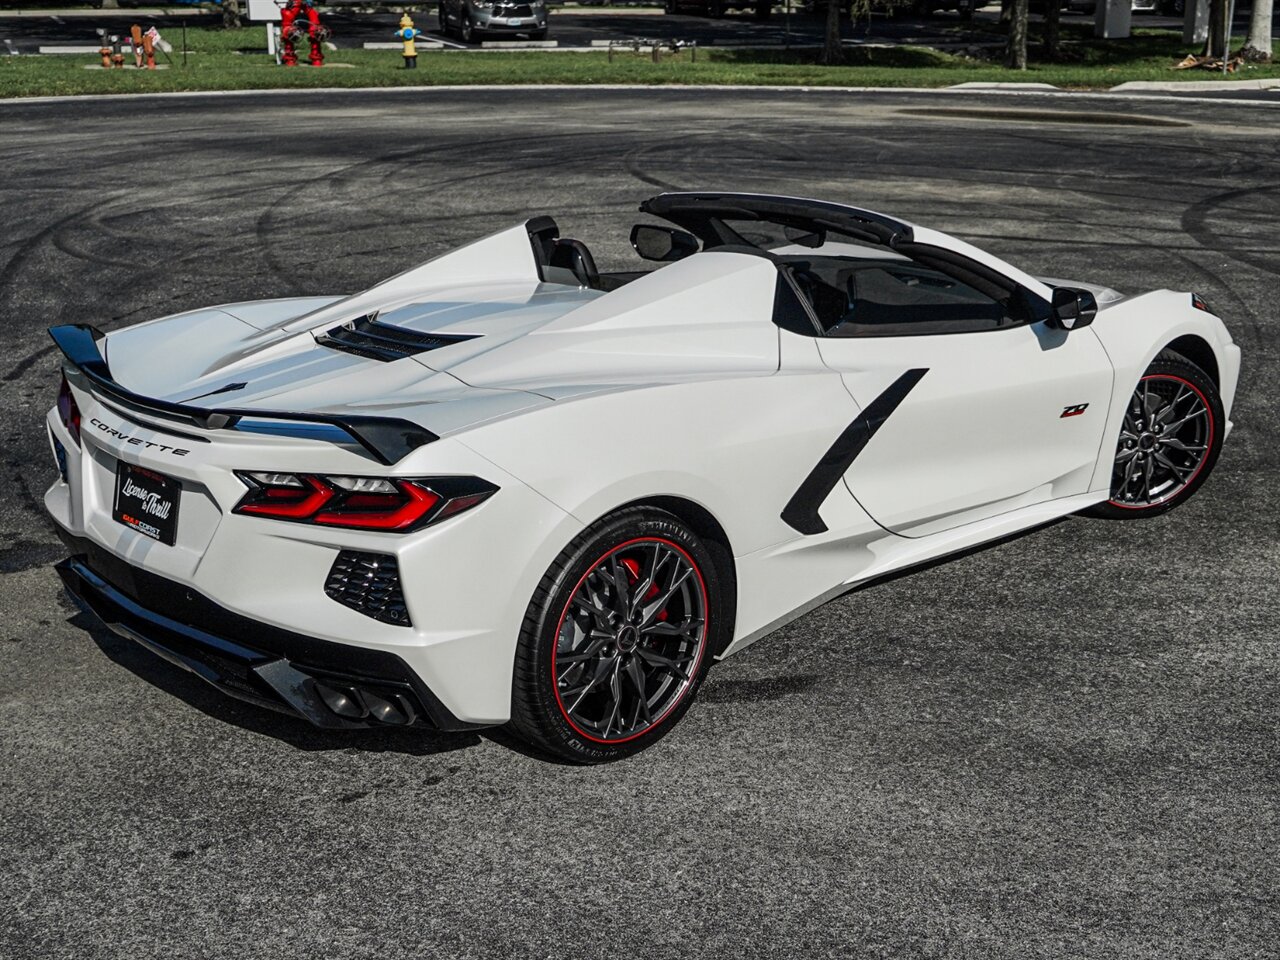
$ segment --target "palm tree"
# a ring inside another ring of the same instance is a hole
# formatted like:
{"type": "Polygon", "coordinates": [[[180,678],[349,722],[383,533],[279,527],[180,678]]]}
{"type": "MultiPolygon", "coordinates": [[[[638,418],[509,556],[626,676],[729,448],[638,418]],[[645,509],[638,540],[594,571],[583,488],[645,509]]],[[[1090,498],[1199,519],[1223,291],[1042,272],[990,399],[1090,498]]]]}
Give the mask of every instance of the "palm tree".
{"type": "Polygon", "coordinates": [[[1029,0],[1013,0],[1009,30],[1007,54],[1007,64],[1009,68],[1019,70],[1027,70],[1027,41],[1029,10],[1029,0]]]}
{"type": "Polygon", "coordinates": [[[1258,63],[1269,63],[1272,59],[1272,34],[1273,0],[1254,0],[1247,42],[1240,54],[1246,61],[1258,63]]]}
{"type": "Polygon", "coordinates": [[[840,15],[842,3],[835,0],[827,0],[827,13],[824,46],[822,57],[822,62],[827,65],[833,65],[843,63],[845,58],[840,36],[840,15]]]}

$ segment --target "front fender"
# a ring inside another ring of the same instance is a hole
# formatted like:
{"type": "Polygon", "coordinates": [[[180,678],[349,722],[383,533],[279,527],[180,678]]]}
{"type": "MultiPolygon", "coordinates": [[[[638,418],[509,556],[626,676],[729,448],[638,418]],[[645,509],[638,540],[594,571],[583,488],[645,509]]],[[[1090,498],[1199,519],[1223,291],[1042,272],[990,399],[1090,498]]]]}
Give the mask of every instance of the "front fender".
{"type": "MultiPolygon", "coordinates": [[[[1218,367],[1219,391],[1230,430],[1230,418],[1239,375],[1241,353],[1222,320],[1215,315],[1193,307],[1190,293],[1161,290],[1125,299],[1101,310],[1090,329],[1098,337],[1115,369],[1114,390],[1106,437],[1118,438],[1128,398],[1138,381],[1159,353],[1176,340],[1185,336],[1195,336],[1207,343],[1214,355],[1218,367]]],[[[1092,483],[1094,490],[1109,489],[1112,465],[1105,442],[1092,483]]]]}

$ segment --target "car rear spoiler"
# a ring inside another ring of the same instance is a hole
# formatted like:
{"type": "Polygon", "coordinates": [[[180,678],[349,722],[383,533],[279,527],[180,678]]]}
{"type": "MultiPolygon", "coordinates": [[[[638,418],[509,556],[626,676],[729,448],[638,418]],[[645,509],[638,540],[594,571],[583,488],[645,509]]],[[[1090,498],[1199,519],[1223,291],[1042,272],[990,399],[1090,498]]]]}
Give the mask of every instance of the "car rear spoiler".
{"type": "Polygon", "coordinates": [[[113,379],[98,344],[106,335],[91,325],[71,324],[49,328],[49,334],[68,362],[88,383],[95,395],[128,410],[208,430],[228,429],[313,439],[343,440],[348,437],[384,465],[393,465],[419,447],[439,439],[437,435],[412,422],[397,418],[225,408],[212,409],[145,397],[128,390],[113,379]]]}

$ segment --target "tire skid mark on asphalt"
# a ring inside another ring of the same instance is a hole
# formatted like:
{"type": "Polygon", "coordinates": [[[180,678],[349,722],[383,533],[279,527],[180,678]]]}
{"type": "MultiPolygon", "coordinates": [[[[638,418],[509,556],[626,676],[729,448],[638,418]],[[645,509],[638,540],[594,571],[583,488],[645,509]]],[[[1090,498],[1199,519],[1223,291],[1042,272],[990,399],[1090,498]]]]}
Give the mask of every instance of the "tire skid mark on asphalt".
{"type": "Polygon", "coordinates": [[[1181,220],[1182,229],[1205,248],[1269,274],[1280,277],[1280,248],[1264,251],[1255,251],[1222,244],[1218,235],[1209,224],[1210,214],[1217,208],[1233,201],[1243,200],[1280,191],[1280,183],[1227,191],[1204,198],[1188,206],[1182,213],[1181,220]],[[1268,252],[1273,255],[1269,260],[1240,254],[1268,252]]]}
{"type": "MultiPolygon", "coordinates": [[[[254,227],[257,241],[273,274],[294,292],[303,293],[308,291],[280,261],[270,237],[273,231],[272,222],[279,207],[288,202],[297,191],[348,178],[356,170],[384,165],[389,169],[383,174],[374,174],[384,180],[400,174],[406,164],[415,163],[455,147],[451,142],[438,145],[421,145],[405,150],[396,151],[344,165],[304,183],[295,183],[292,188],[276,198],[258,217],[254,227]]],[[[491,179],[496,175],[521,173],[529,164],[522,158],[513,158],[504,163],[498,162],[482,171],[452,176],[432,181],[432,189],[438,192],[459,185],[491,179]]],[[[572,133],[557,135],[538,134],[502,140],[504,150],[524,141],[543,144],[547,141],[580,138],[583,134],[572,133]]],[[[465,214],[438,219],[490,218],[499,215],[508,215],[507,211],[473,210],[465,214]]],[[[300,236],[323,236],[328,228],[316,228],[300,236]]],[[[509,215],[524,218],[528,211],[512,211],[509,215]]],[[[367,229],[377,229],[378,223],[369,223],[367,229]]],[[[579,160],[588,159],[577,154],[579,160]]]]}
{"type": "Polygon", "coordinates": [[[39,349],[22,358],[8,371],[0,379],[7,382],[11,382],[17,380],[31,369],[37,362],[55,351],[56,347],[51,344],[39,349]]]}
{"type": "Polygon", "coordinates": [[[22,241],[17,250],[6,263],[4,270],[0,272],[0,302],[10,302],[20,276],[29,261],[46,241],[54,238],[59,230],[87,216],[98,207],[112,201],[100,201],[79,209],[58,220],[22,241]]]}

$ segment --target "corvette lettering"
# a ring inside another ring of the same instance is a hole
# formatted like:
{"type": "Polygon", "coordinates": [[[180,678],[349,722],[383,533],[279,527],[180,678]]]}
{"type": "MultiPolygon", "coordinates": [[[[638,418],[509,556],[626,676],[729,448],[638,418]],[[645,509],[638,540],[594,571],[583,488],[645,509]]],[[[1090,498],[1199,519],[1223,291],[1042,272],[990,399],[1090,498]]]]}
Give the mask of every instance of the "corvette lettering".
{"type": "Polygon", "coordinates": [[[177,448],[167,445],[131,436],[106,424],[95,417],[90,419],[91,424],[104,433],[130,445],[140,446],[147,449],[155,449],[161,452],[166,452],[176,456],[187,456],[190,450],[182,448],[177,448]]]}

